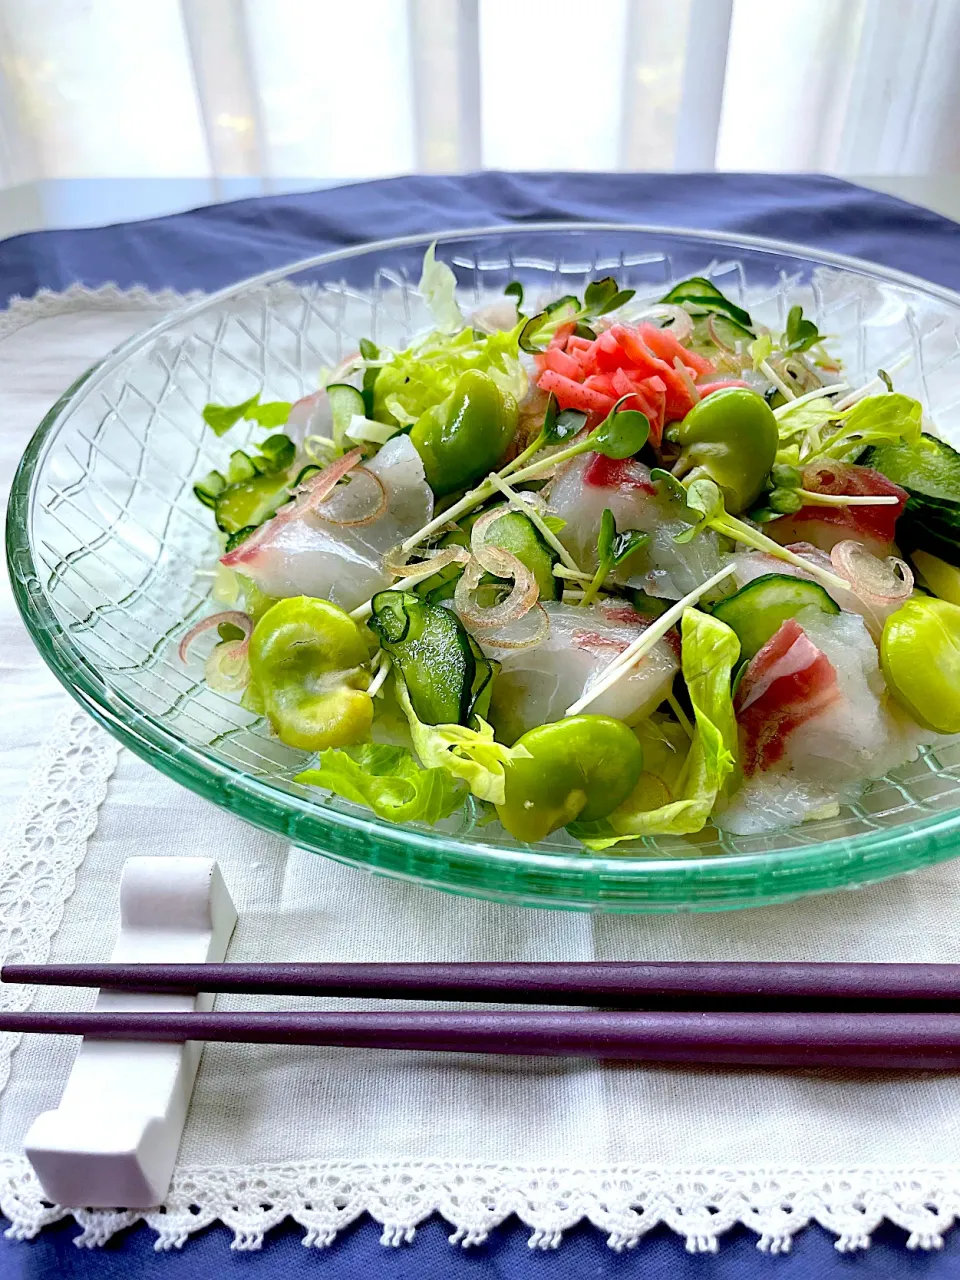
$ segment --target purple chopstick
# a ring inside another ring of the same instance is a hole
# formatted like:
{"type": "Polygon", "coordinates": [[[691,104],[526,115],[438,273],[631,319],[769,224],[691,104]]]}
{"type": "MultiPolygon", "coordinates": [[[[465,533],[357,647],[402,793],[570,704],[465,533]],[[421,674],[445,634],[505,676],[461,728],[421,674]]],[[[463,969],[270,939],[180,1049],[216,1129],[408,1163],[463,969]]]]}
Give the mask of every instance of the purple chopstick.
{"type": "Polygon", "coordinates": [[[93,1036],[104,1039],[175,1041],[191,1040],[571,1057],[747,1066],[838,1067],[858,1069],[956,1070],[960,1065],[960,1016],[948,1014],[805,1014],[593,1011],[262,1013],[0,1013],[0,1030],[93,1036]]]}
{"type": "Polygon", "coordinates": [[[352,963],[289,963],[38,965],[6,965],[0,971],[3,982],[130,989],[151,992],[192,991],[445,1000],[679,1010],[923,1012],[960,1012],[960,965],[726,962],[612,962],[352,963]]]}

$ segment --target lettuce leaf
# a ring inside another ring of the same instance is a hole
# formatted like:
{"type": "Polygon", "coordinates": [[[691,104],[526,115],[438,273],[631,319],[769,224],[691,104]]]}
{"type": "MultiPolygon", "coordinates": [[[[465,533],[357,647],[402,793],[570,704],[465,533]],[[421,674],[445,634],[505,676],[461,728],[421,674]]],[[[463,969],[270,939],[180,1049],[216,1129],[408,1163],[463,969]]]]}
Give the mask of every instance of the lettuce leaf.
{"type": "Polygon", "coordinates": [[[445,770],[455,778],[465,781],[472,793],[480,799],[502,805],[505,797],[505,766],[511,759],[529,756],[525,748],[509,748],[495,741],[492,728],[480,717],[475,717],[478,729],[456,724],[426,725],[417,718],[404,683],[397,672],[395,683],[396,696],[407,717],[415,750],[425,768],[445,770]]]}
{"type": "Polygon", "coordinates": [[[702,829],[718,801],[736,785],[737,728],[731,692],[731,674],[741,648],[733,630],[711,616],[689,607],[682,616],[682,671],[696,718],[694,737],[675,784],[674,797],[654,808],[648,807],[651,796],[650,775],[646,770],[633,794],[605,820],[609,825],[609,833],[581,828],[574,832],[589,848],[599,851],[625,840],[642,836],[695,833],[702,829]]]}
{"type": "Polygon", "coordinates": [[[838,430],[823,441],[817,456],[853,462],[868,445],[902,442],[913,445],[919,442],[922,430],[922,407],[919,401],[900,393],[888,393],[864,398],[845,414],[838,430]]]}
{"type": "Polygon", "coordinates": [[[418,289],[427,302],[441,332],[453,333],[463,328],[465,321],[456,300],[456,278],[448,264],[437,261],[435,256],[436,242],[433,242],[425,252],[418,289]]]}
{"type": "Polygon", "coordinates": [[[513,330],[480,335],[466,328],[451,336],[435,330],[416,345],[395,353],[380,369],[373,391],[373,417],[381,422],[404,427],[411,426],[427,413],[435,413],[444,421],[459,377],[468,370],[475,369],[488,375],[503,393],[511,395],[519,402],[527,394],[527,376],[520,362],[518,341],[521,324],[513,330]]]}
{"type": "Polygon", "coordinates": [[[354,414],[344,432],[345,437],[350,441],[358,443],[370,442],[383,445],[400,430],[396,426],[379,422],[358,414],[354,414]]]}
{"type": "Polygon", "coordinates": [[[292,406],[290,402],[276,402],[260,403],[260,391],[240,404],[232,406],[221,406],[209,403],[203,408],[202,415],[205,422],[217,436],[222,436],[238,422],[242,419],[251,420],[263,427],[283,426],[287,421],[292,406]]]}
{"type": "Polygon", "coordinates": [[[319,753],[316,766],[298,774],[294,781],[332,791],[343,798],[369,807],[377,816],[392,822],[422,821],[432,824],[448,816],[458,808],[464,799],[465,790],[446,770],[439,768],[421,768],[408,750],[403,747],[369,743],[349,748],[329,749],[319,753]]]}
{"type": "Polygon", "coordinates": [[[781,406],[776,412],[780,443],[776,461],[789,465],[801,465],[821,458],[852,462],[869,446],[888,443],[917,443],[922,429],[922,408],[921,403],[898,392],[865,397],[850,409],[838,413],[828,398],[819,398],[793,406],[781,406]]]}
{"type": "Polygon", "coordinates": [[[405,408],[396,394],[391,394],[384,397],[384,407],[391,416],[401,427],[414,425],[418,419],[405,408]]]}
{"type": "Polygon", "coordinates": [[[748,345],[748,351],[753,363],[754,372],[759,372],[762,364],[767,360],[774,350],[773,340],[769,334],[763,334],[748,345]]]}
{"type": "Polygon", "coordinates": [[[797,404],[781,405],[776,415],[781,443],[800,434],[806,434],[810,428],[819,429],[835,418],[835,409],[829,398],[823,397],[797,404]]]}

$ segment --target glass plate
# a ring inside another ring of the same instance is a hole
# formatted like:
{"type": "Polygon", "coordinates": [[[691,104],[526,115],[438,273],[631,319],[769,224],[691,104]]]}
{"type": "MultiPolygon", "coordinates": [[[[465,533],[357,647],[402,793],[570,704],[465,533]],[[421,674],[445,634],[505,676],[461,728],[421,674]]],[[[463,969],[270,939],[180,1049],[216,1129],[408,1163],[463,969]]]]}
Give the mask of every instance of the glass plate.
{"type": "MultiPolygon", "coordinates": [[[[646,839],[604,856],[589,854],[562,833],[535,847],[519,846],[469,809],[438,828],[393,826],[340,799],[323,800],[291,781],[306,758],[270,736],[262,722],[201,682],[203,643],[187,667],[177,661],[177,642],[191,623],[209,611],[210,578],[197,575],[216,558],[212,520],[192,495],[192,483],[246,441],[241,427],[219,441],[200,419],[205,402],[238,403],[262,387],[264,399],[294,400],[315,389],[320,371],[356,349],[362,335],[395,347],[431,323],[415,287],[428,238],[410,237],[317,257],[238,285],[177,313],[125,344],[77,381],[43,420],[17,471],[8,512],[8,558],[19,608],[38,649],[70,692],[116,736],[156,767],[218,805],[317,854],[440,888],[517,903],[608,911],[659,911],[747,906],[874,881],[952,856],[960,825],[960,741],[950,740],[879,783],[835,818],[763,835],[732,837],[709,828],[698,837],[646,839]]],[[[645,297],[658,298],[678,279],[701,273],[775,329],[797,301],[836,342],[854,382],[887,368],[901,390],[921,397],[945,438],[960,439],[960,296],[922,281],[858,261],[758,239],[650,227],[540,224],[442,233],[437,253],[454,267],[467,310],[519,277],[530,295],[578,292],[593,275],[610,273],[645,297]]]]}

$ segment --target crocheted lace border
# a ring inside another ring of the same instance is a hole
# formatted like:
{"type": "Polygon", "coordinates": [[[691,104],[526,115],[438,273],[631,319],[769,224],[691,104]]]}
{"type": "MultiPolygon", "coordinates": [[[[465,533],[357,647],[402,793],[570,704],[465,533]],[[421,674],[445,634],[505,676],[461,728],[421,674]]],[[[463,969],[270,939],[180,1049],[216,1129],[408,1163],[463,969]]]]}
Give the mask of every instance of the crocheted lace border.
{"type": "Polygon", "coordinates": [[[74,1242],[81,1247],[101,1246],[117,1233],[142,1221],[156,1233],[155,1249],[180,1248],[192,1234],[219,1220],[234,1232],[232,1249],[259,1250],[268,1232],[290,1218],[304,1228],[303,1245],[318,1248],[330,1245],[339,1233],[366,1213],[382,1226],[381,1244],[395,1246],[412,1242],[418,1225],[437,1214],[453,1227],[449,1242],[466,1247],[482,1244],[496,1227],[513,1214],[531,1229],[530,1248],[558,1248],[565,1231],[586,1220],[606,1235],[608,1246],[618,1251],[635,1247],[653,1228],[663,1225],[683,1236],[688,1252],[715,1252],[722,1234],[740,1224],[757,1234],[757,1248],[772,1253],[789,1252],[794,1235],[814,1221],[836,1236],[835,1247],[843,1252],[866,1248],[875,1229],[886,1219],[908,1232],[907,1249],[937,1249],[960,1211],[960,1171],[955,1168],[714,1169],[574,1168],[468,1164],[460,1162],[308,1162],[272,1165],[178,1169],[164,1206],[146,1211],[70,1210],[47,1203],[29,1166],[23,1159],[0,1159],[0,1209],[11,1222],[7,1237],[30,1239],[46,1226],[72,1215],[82,1229],[74,1242]]]}

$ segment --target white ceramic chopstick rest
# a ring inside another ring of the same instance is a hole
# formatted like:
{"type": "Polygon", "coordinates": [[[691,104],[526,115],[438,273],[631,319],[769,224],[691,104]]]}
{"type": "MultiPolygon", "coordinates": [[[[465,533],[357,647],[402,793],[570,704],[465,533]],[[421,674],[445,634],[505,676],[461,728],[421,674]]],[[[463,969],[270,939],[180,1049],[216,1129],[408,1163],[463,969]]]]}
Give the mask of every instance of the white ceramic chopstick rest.
{"type": "MultiPolygon", "coordinates": [[[[66,1207],[145,1208],[161,1204],[169,1186],[203,1045],[107,1041],[84,1038],[57,1109],[39,1115],[25,1137],[25,1151],[49,1200],[66,1207]]],[[[120,883],[120,931],[111,958],[113,962],[222,962],[238,916],[215,860],[205,858],[132,857],[126,862],[120,883]]],[[[102,989],[96,998],[95,1010],[173,1012],[211,1009],[212,995],[150,994],[102,989]]]]}

